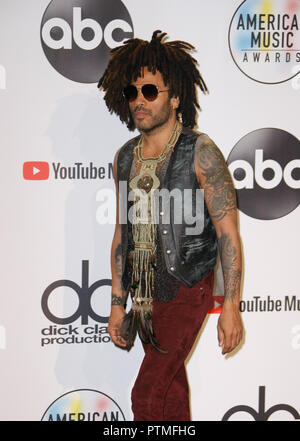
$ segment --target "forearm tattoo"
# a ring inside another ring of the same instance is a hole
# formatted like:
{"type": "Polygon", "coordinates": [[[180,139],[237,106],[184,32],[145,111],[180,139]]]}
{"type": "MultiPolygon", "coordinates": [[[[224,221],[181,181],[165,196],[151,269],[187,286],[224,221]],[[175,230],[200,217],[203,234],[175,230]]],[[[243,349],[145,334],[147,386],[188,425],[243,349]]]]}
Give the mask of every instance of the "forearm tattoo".
{"type": "MultiPolygon", "coordinates": [[[[122,250],[121,243],[120,243],[116,246],[114,258],[115,258],[115,265],[116,275],[120,284],[121,287],[122,285],[121,279],[122,277],[122,250]]],[[[127,295],[126,291],[122,291],[122,295],[117,295],[119,294],[112,293],[111,301],[111,305],[113,305],[126,306],[126,302],[128,294],[127,295]]]]}
{"type": "Polygon", "coordinates": [[[126,302],[126,296],[122,294],[122,296],[120,296],[116,294],[112,293],[112,296],[111,305],[125,306],[126,302]]]}
{"type": "Polygon", "coordinates": [[[115,253],[115,264],[116,274],[119,280],[121,281],[122,273],[122,250],[121,243],[120,243],[116,246],[115,253]]]}
{"type": "Polygon", "coordinates": [[[224,218],[229,211],[236,209],[236,195],[230,174],[223,156],[222,154],[216,145],[212,140],[208,140],[203,142],[196,151],[196,160],[202,174],[205,178],[205,184],[204,188],[206,200],[209,205],[210,212],[210,216],[217,221],[219,221],[224,218]]]}
{"type": "Polygon", "coordinates": [[[227,234],[223,234],[219,239],[218,243],[224,279],[225,297],[229,299],[235,298],[235,296],[239,294],[241,274],[241,269],[237,254],[237,250],[234,246],[231,237],[227,234]]]}

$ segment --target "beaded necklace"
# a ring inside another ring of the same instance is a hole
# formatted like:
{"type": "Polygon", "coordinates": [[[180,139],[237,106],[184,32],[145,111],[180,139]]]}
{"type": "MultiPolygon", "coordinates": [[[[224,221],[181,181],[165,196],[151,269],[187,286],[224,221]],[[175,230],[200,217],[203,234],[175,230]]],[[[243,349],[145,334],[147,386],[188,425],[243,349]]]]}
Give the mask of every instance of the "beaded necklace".
{"type": "Polygon", "coordinates": [[[165,160],[168,154],[174,147],[181,133],[181,126],[177,121],[167,142],[159,156],[144,158],[142,155],[142,149],[144,140],[142,135],[134,150],[137,160],[137,164],[141,162],[141,168],[139,173],[129,183],[130,188],[134,191],[136,205],[133,210],[132,232],[134,243],[134,248],[132,262],[133,269],[130,289],[132,300],[132,307],[128,314],[124,317],[122,325],[122,336],[127,342],[128,351],[133,345],[137,332],[144,343],[150,343],[160,352],[167,353],[158,347],[159,344],[155,338],[152,325],[152,308],[154,285],[154,272],[156,264],[156,222],[153,222],[153,216],[156,211],[155,203],[154,192],[160,186],[160,180],[156,174],[157,166],[165,160]]]}

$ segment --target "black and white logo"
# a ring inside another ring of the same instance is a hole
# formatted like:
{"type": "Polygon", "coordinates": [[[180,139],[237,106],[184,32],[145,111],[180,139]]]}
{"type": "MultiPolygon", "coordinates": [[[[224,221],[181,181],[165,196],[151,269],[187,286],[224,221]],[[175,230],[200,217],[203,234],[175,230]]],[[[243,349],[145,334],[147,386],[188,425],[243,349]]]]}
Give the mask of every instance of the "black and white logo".
{"type": "Polygon", "coordinates": [[[107,326],[110,315],[106,315],[106,309],[110,296],[108,295],[111,290],[111,279],[105,279],[97,280],[93,283],[89,284],[89,261],[83,259],[82,263],[81,286],[72,280],[65,279],[57,280],[50,284],[43,293],[41,301],[42,310],[45,316],[51,323],[41,329],[41,346],[45,348],[54,345],[61,345],[100,344],[106,344],[111,342],[107,326]],[[74,323],[79,319],[78,323],[74,323]]]}
{"type": "Polygon", "coordinates": [[[284,411],[291,415],[293,419],[298,420],[300,419],[299,412],[293,407],[289,405],[285,404],[278,404],[271,407],[267,410],[265,408],[265,386],[260,386],[259,390],[258,411],[247,405],[238,405],[228,410],[223,417],[222,421],[226,421],[230,419],[232,415],[240,412],[247,413],[251,415],[255,421],[267,421],[271,415],[279,411],[284,411]]]}
{"type": "Polygon", "coordinates": [[[90,318],[99,323],[108,323],[109,316],[101,316],[94,311],[92,301],[92,297],[96,290],[103,287],[111,286],[111,280],[107,279],[97,280],[89,286],[89,267],[88,269],[89,261],[84,260],[82,263],[82,282],[81,286],[71,280],[64,279],[53,282],[46,288],[42,296],[41,304],[44,315],[52,322],[60,325],[64,325],[72,323],[81,317],[81,323],[85,325],[88,324],[88,319],[90,318]],[[49,300],[52,294],[59,288],[66,288],[64,287],[70,288],[78,299],[76,310],[74,312],[63,317],[55,315],[51,308],[49,300]]]}
{"type": "Polygon", "coordinates": [[[227,162],[232,175],[237,192],[238,206],[242,212],[256,219],[267,220],[277,219],[286,215],[295,209],[300,204],[300,143],[298,139],[286,131],[275,128],[262,128],[249,133],[236,143],[229,156],[227,162]]]}
{"type": "Polygon", "coordinates": [[[124,40],[133,37],[133,24],[128,10],[120,0],[52,0],[44,13],[41,24],[41,41],[44,52],[51,65],[61,74],[67,78],[77,82],[86,83],[94,83],[98,81],[106,67],[111,49],[121,44],[124,40]]]}

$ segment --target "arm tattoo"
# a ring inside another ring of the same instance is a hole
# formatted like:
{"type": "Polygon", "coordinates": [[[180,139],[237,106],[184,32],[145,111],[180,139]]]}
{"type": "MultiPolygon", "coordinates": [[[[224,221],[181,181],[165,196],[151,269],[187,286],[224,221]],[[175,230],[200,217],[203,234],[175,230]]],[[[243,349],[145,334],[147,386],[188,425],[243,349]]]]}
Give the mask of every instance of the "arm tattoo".
{"type": "Polygon", "coordinates": [[[126,296],[122,294],[122,296],[118,296],[117,294],[112,293],[112,296],[111,305],[125,306],[126,302],[126,296]]]}
{"type": "MultiPolygon", "coordinates": [[[[116,246],[115,253],[115,264],[116,274],[118,279],[120,283],[120,285],[122,285],[121,281],[122,277],[122,250],[121,243],[120,243],[116,246]]],[[[121,306],[126,307],[126,302],[128,294],[123,289],[122,294],[122,296],[112,293],[111,301],[111,305],[117,305],[121,306]]]]}
{"type": "Polygon", "coordinates": [[[219,239],[219,247],[224,279],[225,297],[232,300],[239,291],[241,274],[240,264],[237,261],[237,250],[233,245],[232,240],[228,234],[223,234],[219,239]]]}
{"type": "Polygon", "coordinates": [[[122,250],[121,243],[120,243],[116,246],[115,253],[115,263],[116,273],[119,280],[121,280],[122,274],[122,250]]]}
{"type": "Polygon", "coordinates": [[[206,194],[206,198],[208,203],[211,217],[218,221],[224,218],[229,211],[236,209],[236,196],[235,191],[230,174],[222,154],[216,145],[212,140],[207,140],[200,145],[196,152],[196,160],[201,172],[205,178],[205,182],[204,189],[206,194]]]}

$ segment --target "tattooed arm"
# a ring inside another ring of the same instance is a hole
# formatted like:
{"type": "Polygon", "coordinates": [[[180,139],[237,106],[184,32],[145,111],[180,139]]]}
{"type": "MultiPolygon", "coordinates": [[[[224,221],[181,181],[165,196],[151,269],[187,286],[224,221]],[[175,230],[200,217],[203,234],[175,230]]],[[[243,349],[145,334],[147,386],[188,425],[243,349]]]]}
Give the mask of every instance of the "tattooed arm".
{"type": "Polygon", "coordinates": [[[111,306],[121,306],[126,309],[127,294],[126,291],[122,290],[121,282],[122,272],[122,252],[120,232],[116,226],[116,229],[112,244],[111,251],[111,261],[112,283],[112,289],[111,306]]]}
{"type": "Polygon", "coordinates": [[[122,288],[121,278],[122,276],[122,258],[121,235],[121,226],[119,222],[119,198],[117,178],[117,159],[119,151],[118,149],[114,159],[113,169],[116,191],[116,223],[114,235],[111,248],[111,262],[112,284],[111,307],[111,311],[109,320],[108,331],[114,343],[122,347],[126,346],[125,340],[120,337],[122,320],[125,314],[125,307],[127,299],[127,293],[122,288]]]}
{"type": "Polygon", "coordinates": [[[241,254],[241,245],[237,225],[237,218],[236,195],[230,174],[222,154],[213,141],[206,134],[204,140],[196,147],[195,156],[195,170],[200,187],[204,189],[204,195],[209,213],[216,230],[221,261],[224,279],[225,297],[223,306],[218,323],[218,338],[223,354],[230,352],[238,345],[242,337],[243,329],[239,311],[241,272],[242,263],[241,254]]]}

